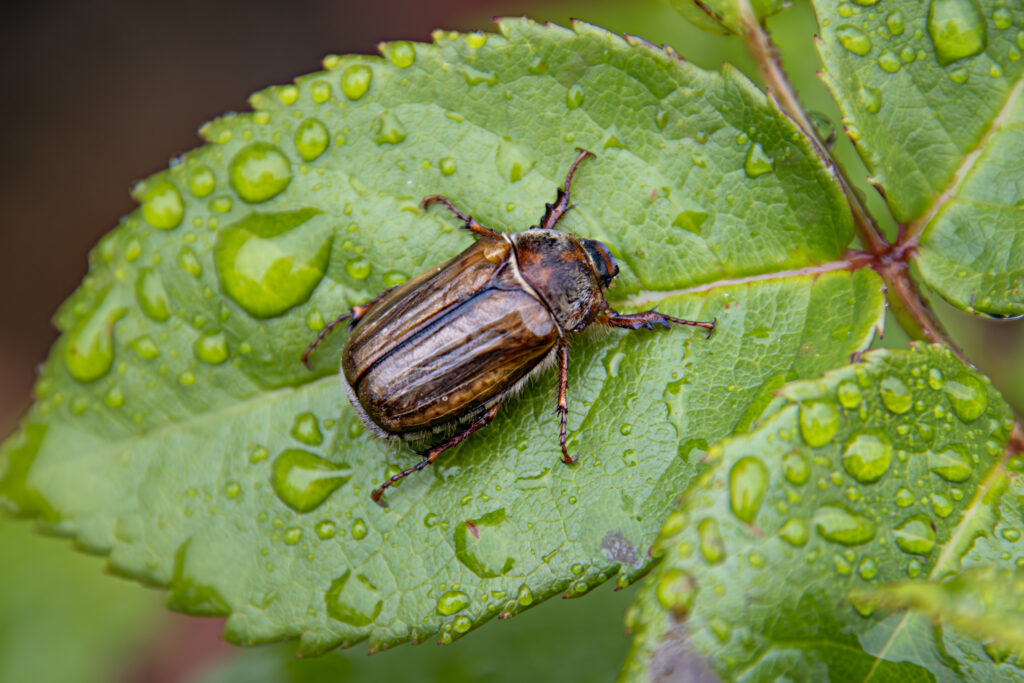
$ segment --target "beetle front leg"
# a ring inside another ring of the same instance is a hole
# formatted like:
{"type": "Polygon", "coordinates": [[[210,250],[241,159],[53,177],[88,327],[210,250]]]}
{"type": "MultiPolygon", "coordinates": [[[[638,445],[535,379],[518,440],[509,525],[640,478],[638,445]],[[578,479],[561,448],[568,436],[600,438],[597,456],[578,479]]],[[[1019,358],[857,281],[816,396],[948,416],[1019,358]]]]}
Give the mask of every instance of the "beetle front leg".
{"type": "Polygon", "coordinates": [[[567,174],[563,187],[557,189],[556,204],[545,204],[546,211],[540,222],[540,227],[546,229],[552,229],[572,206],[570,202],[570,190],[571,182],[580,163],[588,156],[594,156],[592,152],[578,147],[579,154],[567,174]]]}
{"type": "Polygon", "coordinates": [[[568,376],[568,342],[560,337],[557,349],[559,361],[558,382],[558,403],[555,411],[560,417],[560,436],[559,440],[564,464],[573,464],[577,459],[568,455],[566,444],[567,420],[568,407],[567,402],[568,376]]]}
{"type": "Polygon", "coordinates": [[[372,300],[364,304],[352,306],[347,313],[341,315],[324,328],[307,348],[302,355],[301,360],[308,370],[312,371],[312,368],[308,361],[310,355],[328,334],[338,325],[343,321],[351,319],[350,327],[356,324],[369,310],[374,305],[379,301],[395,287],[392,287],[379,294],[372,300]]]}
{"type": "Polygon", "coordinates": [[[380,499],[385,489],[413,473],[421,470],[431,464],[445,451],[459,444],[476,431],[490,423],[496,415],[501,404],[501,400],[488,409],[462,432],[451,437],[445,441],[419,454],[423,456],[422,461],[398,474],[393,476],[372,492],[371,499],[383,507],[388,507],[380,499]]]}
{"type": "Polygon", "coordinates": [[[433,203],[441,203],[458,216],[463,222],[463,228],[471,231],[479,235],[493,238],[500,239],[499,233],[476,222],[472,217],[465,214],[456,207],[452,201],[442,195],[431,195],[426,197],[421,201],[420,206],[422,209],[426,209],[433,203]]]}
{"type": "Polygon", "coordinates": [[[621,314],[609,309],[597,318],[597,323],[609,326],[636,330],[641,328],[652,329],[655,323],[669,329],[671,323],[700,327],[708,330],[707,337],[710,338],[715,328],[716,320],[710,322],[685,320],[663,314],[653,309],[635,314],[621,314]]]}

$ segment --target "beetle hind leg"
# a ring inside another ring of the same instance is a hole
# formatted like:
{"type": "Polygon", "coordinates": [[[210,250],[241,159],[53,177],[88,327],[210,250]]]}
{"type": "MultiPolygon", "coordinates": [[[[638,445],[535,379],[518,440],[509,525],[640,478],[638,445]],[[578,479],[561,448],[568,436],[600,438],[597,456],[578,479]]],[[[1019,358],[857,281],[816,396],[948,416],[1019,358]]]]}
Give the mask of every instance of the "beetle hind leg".
{"type": "Polygon", "coordinates": [[[424,210],[434,203],[440,203],[444,205],[460,219],[463,221],[463,228],[471,231],[481,236],[496,238],[500,238],[500,235],[493,230],[482,225],[477,222],[470,216],[464,213],[456,207],[452,201],[442,195],[431,195],[426,197],[421,201],[420,206],[424,210]]]}
{"type": "Polygon", "coordinates": [[[568,407],[567,402],[568,376],[568,344],[564,339],[560,339],[557,348],[559,362],[558,379],[558,402],[555,412],[560,416],[560,433],[559,440],[563,462],[568,465],[576,462],[577,458],[571,457],[568,453],[566,444],[567,422],[568,407]]]}
{"type": "Polygon", "coordinates": [[[545,204],[546,211],[540,222],[540,227],[546,229],[553,229],[565,213],[574,206],[570,203],[570,188],[572,180],[579,165],[588,156],[594,156],[592,152],[578,147],[579,154],[568,172],[562,187],[558,188],[555,204],[545,204]]]}
{"type": "Polygon", "coordinates": [[[424,458],[415,465],[393,476],[372,492],[371,499],[383,507],[387,506],[380,499],[386,489],[402,479],[425,468],[432,463],[444,452],[462,442],[476,431],[490,423],[496,415],[501,404],[500,400],[490,407],[463,431],[436,445],[425,451],[415,451],[424,458]]]}

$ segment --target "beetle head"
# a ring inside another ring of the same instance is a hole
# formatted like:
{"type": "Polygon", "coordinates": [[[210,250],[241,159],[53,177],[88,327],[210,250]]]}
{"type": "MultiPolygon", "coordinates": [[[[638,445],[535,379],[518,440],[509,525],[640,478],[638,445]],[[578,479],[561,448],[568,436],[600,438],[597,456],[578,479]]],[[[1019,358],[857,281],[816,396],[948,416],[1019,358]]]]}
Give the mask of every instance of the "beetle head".
{"type": "Polygon", "coordinates": [[[619,273],[619,268],[606,245],[599,241],[586,239],[582,239],[581,242],[592,263],[594,270],[600,281],[602,288],[607,289],[611,282],[619,273]]]}

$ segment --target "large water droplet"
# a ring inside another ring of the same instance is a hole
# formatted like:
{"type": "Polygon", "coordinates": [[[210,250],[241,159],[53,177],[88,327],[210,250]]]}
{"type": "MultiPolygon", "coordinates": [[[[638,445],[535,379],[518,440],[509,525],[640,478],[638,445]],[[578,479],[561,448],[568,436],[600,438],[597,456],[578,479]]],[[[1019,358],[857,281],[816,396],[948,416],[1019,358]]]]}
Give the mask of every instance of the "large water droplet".
{"type": "Polygon", "coordinates": [[[373,74],[371,68],[362,64],[357,64],[349,67],[343,72],[341,79],[343,93],[351,100],[357,100],[364,96],[370,86],[373,74]]]}
{"type": "Polygon", "coordinates": [[[895,53],[890,50],[886,49],[879,55],[878,62],[879,66],[887,72],[894,73],[900,69],[901,65],[900,59],[895,53]]]}
{"type": "Polygon", "coordinates": [[[396,114],[389,110],[378,115],[374,139],[378,145],[389,144],[397,144],[403,141],[407,134],[404,126],[396,114]]]}
{"type": "Polygon", "coordinates": [[[274,145],[264,142],[254,142],[241,150],[231,159],[229,175],[231,185],[242,199],[250,203],[259,203],[269,200],[284,190],[290,183],[292,176],[291,165],[287,157],[274,145]]]}
{"type": "Polygon", "coordinates": [[[816,512],[813,520],[817,533],[826,540],[845,545],[857,545],[869,542],[874,538],[876,531],[875,524],[869,520],[849,511],[838,505],[824,505],[816,512]]]}
{"type": "Polygon", "coordinates": [[[184,208],[182,198],[176,186],[170,180],[162,180],[147,188],[143,197],[142,210],[143,216],[147,222],[159,229],[168,230],[175,228],[181,223],[184,213],[184,208]]]}
{"type": "Polygon", "coordinates": [[[836,30],[837,36],[841,44],[849,51],[860,56],[864,56],[870,52],[872,45],[870,38],[858,27],[851,25],[841,25],[836,30]]]}
{"type": "Polygon", "coordinates": [[[978,54],[984,49],[986,43],[984,18],[972,0],[931,0],[928,17],[927,28],[935,49],[939,63],[944,66],[964,58],[978,54]]]}
{"type": "Polygon", "coordinates": [[[409,41],[397,41],[389,44],[387,50],[390,59],[397,67],[404,68],[411,66],[415,62],[416,54],[414,46],[409,41]]]}
{"type": "Polygon", "coordinates": [[[455,553],[458,560],[480,578],[492,578],[503,575],[511,571],[515,563],[515,559],[508,554],[514,545],[514,540],[510,535],[510,531],[502,529],[506,519],[506,509],[502,508],[488,513],[477,519],[457,525],[454,534],[455,553]]]}
{"type": "Polygon", "coordinates": [[[927,455],[929,470],[946,480],[953,483],[960,483],[966,481],[971,477],[972,469],[965,456],[956,450],[950,449],[940,453],[929,452],[927,455]]]}
{"type": "Polygon", "coordinates": [[[910,391],[904,382],[898,378],[890,376],[883,379],[880,390],[880,395],[885,406],[891,411],[897,414],[905,413],[910,407],[912,403],[912,396],[910,391]]]}
{"type": "Polygon", "coordinates": [[[658,601],[663,608],[671,611],[677,616],[683,616],[691,609],[697,594],[697,583],[691,575],[679,569],[668,569],[658,582],[656,589],[656,596],[658,601]]]}
{"type": "Polygon", "coordinates": [[[820,447],[829,443],[839,429],[839,419],[838,410],[831,402],[823,401],[813,401],[801,405],[799,412],[799,422],[801,433],[806,443],[812,447],[820,447]]]}
{"type": "Polygon", "coordinates": [[[228,348],[225,334],[222,332],[215,332],[202,335],[196,342],[193,349],[196,357],[200,360],[211,365],[217,365],[226,361],[228,357],[228,348]]]}
{"type": "Polygon", "coordinates": [[[451,590],[446,592],[438,598],[436,605],[436,613],[443,616],[449,616],[455,614],[470,605],[471,599],[465,592],[451,590]]]}
{"type": "Polygon", "coordinates": [[[327,218],[312,208],[292,212],[272,214],[251,214],[218,234],[214,257],[222,290],[254,317],[265,318],[279,315],[307,300],[325,274],[334,232],[327,218]]]}
{"type": "Polygon", "coordinates": [[[768,481],[768,473],[761,461],[756,458],[747,456],[734,463],[729,475],[730,503],[733,512],[741,521],[752,522],[756,516],[766,492],[768,481]]]}
{"type": "Polygon", "coordinates": [[[351,468],[345,463],[332,463],[312,453],[296,449],[287,449],[276,458],[272,466],[271,483],[276,493],[283,502],[297,512],[306,513],[316,509],[327,499],[330,494],[345,484],[351,476],[351,468]]]}
{"type": "Polygon", "coordinates": [[[803,519],[797,518],[792,518],[785,523],[779,532],[780,537],[789,544],[796,547],[802,547],[807,543],[809,536],[809,529],[807,524],[803,519]]]}
{"type": "Polygon", "coordinates": [[[942,388],[948,397],[954,412],[964,423],[971,423],[983,414],[987,406],[987,392],[982,382],[972,375],[966,373],[954,380],[949,380],[945,382],[942,388]]]}
{"type": "Polygon", "coordinates": [[[126,308],[116,303],[105,295],[90,314],[76,325],[71,332],[67,344],[64,349],[64,358],[68,370],[73,377],[82,382],[92,382],[105,375],[112,366],[114,355],[114,324],[126,314],[126,308]]]}
{"type": "Polygon", "coordinates": [[[499,175],[510,182],[517,182],[531,170],[534,162],[515,145],[502,139],[499,143],[495,157],[495,162],[499,175]]]}
{"type": "Polygon", "coordinates": [[[917,555],[926,555],[932,550],[935,544],[935,534],[930,521],[926,515],[918,515],[908,519],[893,531],[897,546],[906,553],[917,555]]]}
{"type": "Polygon", "coordinates": [[[760,143],[755,142],[751,144],[748,149],[745,161],[744,168],[746,175],[750,178],[755,178],[768,173],[772,171],[774,160],[768,156],[760,143]]]}
{"type": "Polygon", "coordinates": [[[891,463],[892,451],[889,443],[884,436],[877,436],[866,434],[860,434],[847,446],[842,456],[842,462],[845,469],[853,478],[862,483],[867,484],[878,481],[887,471],[891,463]]]}
{"type": "Polygon", "coordinates": [[[157,272],[151,269],[144,269],[139,274],[136,284],[136,296],[140,306],[145,314],[152,319],[158,322],[165,321],[171,317],[170,300],[160,276],[157,272]]]}
{"type": "Polygon", "coordinates": [[[296,131],[294,140],[297,151],[305,161],[312,161],[318,158],[327,148],[330,136],[324,124],[313,117],[303,122],[296,131]]]}
{"type": "Polygon", "coordinates": [[[366,626],[372,623],[380,613],[383,602],[377,589],[364,575],[358,574],[353,577],[351,570],[347,571],[333,582],[325,596],[326,608],[329,615],[336,620],[355,626],[366,626]]]}
{"type": "Polygon", "coordinates": [[[698,528],[698,532],[700,540],[700,551],[705,560],[711,564],[716,564],[722,561],[725,555],[724,543],[719,532],[717,521],[713,518],[706,518],[699,523],[698,528]]]}

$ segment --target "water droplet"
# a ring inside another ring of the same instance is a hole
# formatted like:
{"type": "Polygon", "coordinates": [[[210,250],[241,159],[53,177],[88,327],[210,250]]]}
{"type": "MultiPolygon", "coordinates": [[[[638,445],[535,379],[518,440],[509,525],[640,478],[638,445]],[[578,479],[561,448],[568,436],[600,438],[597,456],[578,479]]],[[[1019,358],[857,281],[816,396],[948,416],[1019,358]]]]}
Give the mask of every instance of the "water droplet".
{"type": "Polygon", "coordinates": [[[800,454],[792,451],[783,458],[783,472],[786,480],[795,485],[803,485],[808,480],[810,473],[810,467],[806,459],[800,454]]]}
{"type": "Polygon", "coordinates": [[[439,168],[444,176],[450,176],[454,174],[456,170],[456,165],[454,159],[451,157],[445,157],[439,160],[439,168]]]}
{"type": "Polygon", "coordinates": [[[972,0],[931,0],[927,24],[927,29],[934,46],[939,63],[944,66],[964,58],[978,54],[984,49],[986,43],[984,18],[972,0]]]}
{"type": "Polygon", "coordinates": [[[700,211],[689,210],[678,213],[673,221],[672,225],[698,235],[702,234],[702,229],[703,225],[709,216],[708,212],[700,211]]]}
{"type": "Polygon", "coordinates": [[[1000,532],[1004,539],[1012,543],[1016,542],[1021,538],[1021,533],[1018,529],[1012,528],[1005,528],[1000,532]]]}
{"type": "Polygon", "coordinates": [[[517,601],[520,606],[526,607],[532,604],[533,600],[532,592],[527,585],[523,584],[518,590],[517,595],[517,601]]]}
{"type": "Polygon", "coordinates": [[[705,560],[710,564],[716,564],[722,561],[725,555],[723,542],[718,529],[718,525],[716,520],[712,518],[708,518],[701,521],[698,527],[698,531],[700,539],[700,551],[705,560]]]}
{"type": "Polygon", "coordinates": [[[115,303],[104,296],[89,315],[78,323],[72,330],[64,350],[65,363],[70,374],[80,382],[92,382],[105,375],[111,367],[114,359],[114,327],[116,322],[126,314],[126,308],[115,303]]]}
{"type": "Polygon", "coordinates": [[[396,41],[388,45],[388,55],[393,64],[401,68],[405,68],[410,66],[415,62],[416,54],[413,44],[407,41],[396,41]]]}
{"type": "Polygon", "coordinates": [[[839,429],[839,418],[838,411],[832,403],[824,401],[813,401],[801,405],[799,412],[799,423],[802,436],[808,445],[812,447],[820,447],[829,443],[839,429]]]}
{"type": "Polygon", "coordinates": [[[381,611],[383,602],[376,587],[362,573],[352,577],[351,570],[346,570],[344,574],[334,581],[325,596],[327,612],[334,619],[354,626],[361,627],[371,624],[381,611]]]}
{"type": "Polygon", "coordinates": [[[796,547],[802,547],[807,543],[809,536],[809,531],[807,523],[803,519],[797,518],[792,518],[785,523],[779,532],[780,537],[789,544],[796,547]]]}
{"type": "Polygon", "coordinates": [[[495,162],[498,173],[504,178],[513,183],[518,181],[528,173],[533,168],[533,161],[528,157],[515,145],[505,140],[500,140],[495,157],[495,162]]]}
{"type": "Polygon", "coordinates": [[[880,110],[882,102],[882,94],[880,89],[875,88],[868,86],[862,86],[858,92],[858,98],[861,105],[867,111],[872,114],[876,113],[880,110]]]}
{"type": "Polygon", "coordinates": [[[315,532],[320,540],[328,540],[336,535],[336,527],[335,523],[329,520],[325,520],[318,523],[315,527],[315,532]]]}
{"type": "Polygon", "coordinates": [[[575,109],[582,105],[585,95],[584,91],[581,85],[577,84],[573,84],[567,91],[566,96],[566,101],[567,105],[570,110],[575,109]]]}
{"type": "Polygon", "coordinates": [[[890,50],[886,49],[879,56],[878,63],[881,68],[890,73],[894,73],[900,69],[901,63],[898,56],[890,50]]]}
{"type": "Polygon", "coordinates": [[[926,515],[918,515],[908,519],[893,531],[897,546],[903,551],[909,554],[920,555],[926,555],[932,550],[935,544],[935,534],[930,521],[926,515]]]}
{"type": "Polygon", "coordinates": [[[146,188],[142,203],[142,214],[146,221],[156,228],[167,230],[177,227],[182,221],[184,214],[184,208],[182,198],[176,186],[170,180],[162,180],[146,188]]]}
{"type": "Polygon", "coordinates": [[[904,508],[913,504],[915,499],[913,494],[908,488],[902,487],[896,492],[895,501],[899,507],[904,508]]]}
{"type": "Polygon", "coordinates": [[[333,234],[331,226],[326,218],[318,218],[320,211],[310,208],[292,212],[267,214],[252,214],[219,232],[214,257],[222,290],[256,319],[276,316],[307,300],[324,275],[329,257],[333,234]]]}
{"type": "Polygon", "coordinates": [[[870,52],[872,45],[870,38],[859,28],[850,24],[840,26],[835,30],[840,43],[848,50],[860,56],[866,55],[870,52]]]}
{"type": "Polygon", "coordinates": [[[364,96],[370,86],[372,79],[372,70],[368,66],[361,64],[357,64],[349,67],[344,71],[341,78],[342,90],[348,99],[353,100],[357,100],[364,96]]]}
{"type": "Polygon", "coordinates": [[[309,412],[305,412],[296,416],[291,431],[292,437],[301,442],[311,446],[316,446],[322,444],[324,439],[317,419],[315,415],[309,412]]]}
{"type": "Polygon", "coordinates": [[[190,371],[182,371],[178,376],[178,382],[183,386],[192,386],[195,382],[195,375],[190,371]]]}
{"type": "Polygon", "coordinates": [[[295,85],[289,84],[280,87],[276,93],[279,101],[285,105],[290,105],[295,103],[298,99],[299,91],[295,85]]]}
{"type": "Polygon", "coordinates": [[[457,525],[453,535],[456,558],[476,575],[482,578],[492,578],[506,574],[514,568],[515,560],[507,554],[511,544],[508,530],[503,531],[502,527],[506,520],[506,509],[502,508],[488,513],[479,518],[457,525]]]}
{"type": "Polygon", "coordinates": [[[658,108],[655,115],[655,121],[657,126],[659,130],[663,130],[667,123],[669,116],[668,112],[664,109],[658,108]]]}
{"type": "Polygon", "coordinates": [[[231,185],[243,200],[250,203],[258,203],[266,201],[281,193],[290,183],[292,176],[291,166],[287,157],[274,145],[264,142],[254,142],[241,150],[231,159],[229,175],[231,185]]]}
{"type": "Polygon", "coordinates": [[[930,368],[928,375],[928,382],[930,387],[934,390],[940,390],[944,385],[944,377],[941,371],[936,368],[930,368]]]}
{"type": "Polygon", "coordinates": [[[310,512],[320,506],[328,496],[347,482],[351,475],[351,468],[345,463],[332,463],[312,453],[296,449],[287,449],[276,458],[272,466],[271,484],[280,499],[293,510],[302,513],[310,512]]]}
{"type": "Polygon", "coordinates": [[[464,592],[452,590],[446,592],[438,598],[436,605],[436,613],[443,616],[450,616],[462,610],[470,605],[471,601],[470,597],[464,592]]]}
{"type": "Polygon", "coordinates": [[[760,460],[753,457],[744,457],[735,463],[730,471],[729,480],[731,508],[736,517],[745,522],[753,522],[761,505],[767,488],[768,478],[767,470],[760,460]]]}
{"type": "Polygon", "coordinates": [[[452,628],[459,633],[465,633],[469,631],[472,626],[472,621],[467,615],[459,615],[454,618],[452,622],[452,628]]]}
{"type": "Polygon", "coordinates": [[[772,171],[774,160],[766,154],[761,144],[756,142],[751,144],[748,149],[745,161],[744,168],[746,175],[750,178],[756,178],[772,171]]]}
{"type": "Polygon", "coordinates": [[[205,197],[212,193],[216,185],[216,179],[214,174],[208,166],[204,165],[199,165],[191,169],[188,178],[188,186],[191,193],[195,196],[200,198],[205,197]]]}
{"type": "Polygon", "coordinates": [[[697,583],[691,575],[679,569],[668,569],[658,582],[656,589],[656,596],[661,606],[665,609],[670,610],[678,616],[684,615],[692,608],[697,592],[697,583]]]}
{"type": "Polygon", "coordinates": [[[904,414],[910,407],[912,403],[912,396],[910,391],[901,379],[894,377],[886,377],[881,384],[880,392],[882,400],[886,407],[895,414],[904,414]]]}
{"type": "Polygon", "coordinates": [[[136,296],[140,306],[145,314],[152,319],[158,322],[165,321],[171,317],[170,300],[160,276],[156,271],[149,269],[144,269],[139,274],[136,284],[136,296]]]}
{"type": "Polygon", "coordinates": [[[983,383],[972,375],[965,373],[956,380],[947,381],[943,387],[943,391],[947,394],[954,412],[964,423],[971,423],[983,414],[987,406],[987,392],[983,383]]]}
{"type": "Polygon", "coordinates": [[[352,522],[351,531],[352,535],[355,540],[360,540],[366,537],[368,531],[364,519],[358,518],[352,522]]]}
{"type": "Polygon", "coordinates": [[[632,430],[632,424],[627,423],[620,426],[620,433],[625,436],[631,435],[632,430]]]}
{"type": "Polygon", "coordinates": [[[993,12],[992,17],[996,28],[1001,30],[1009,28],[1012,24],[1012,16],[1009,10],[1004,7],[1000,7],[993,12]]]}
{"type": "Polygon", "coordinates": [[[193,349],[195,356],[201,361],[211,365],[217,365],[226,361],[228,357],[228,348],[225,334],[222,332],[214,332],[205,334],[198,338],[195,343],[193,349]]]}
{"type": "Polygon", "coordinates": [[[378,115],[374,139],[378,145],[389,144],[397,144],[403,141],[406,136],[406,131],[402,123],[395,113],[389,110],[378,115]]]}
{"type": "Polygon", "coordinates": [[[331,93],[331,85],[322,79],[317,79],[310,86],[310,98],[316,103],[323,103],[330,99],[331,93]]]}
{"type": "Polygon", "coordinates": [[[202,270],[202,266],[194,252],[189,247],[184,247],[178,253],[177,260],[180,267],[186,272],[196,278],[200,277],[202,270]]]}
{"type": "Polygon", "coordinates": [[[845,545],[857,545],[869,542],[874,538],[876,531],[875,524],[869,520],[849,511],[838,505],[823,505],[816,513],[813,520],[817,533],[823,538],[828,541],[845,545]]]}
{"type": "Polygon", "coordinates": [[[933,492],[930,497],[933,511],[939,518],[946,518],[953,512],[953,503],[945,496],[937,492],[933,492]]]}
{"type": "Polygon", "coordinates": [[[889,13],[886,18],[886,24],[889,30],[892,35],[902,35],[905,29],[905,22],[903,12],[897,9],[890,12],[889,13]]]}
{"type": "Polygon", "coordinates": [[[885,437],[866,434],[860,434],[847,446],[842,456],[842,463],[846,471],[860,483],[867,484],[878,481],[886,472],[891,464],[892,450],[888,441],[885,437]]]}
{"type": "Polygon", "coordinates": [[[480,31],[476,31],[466,35],[466,42],[471,48],[478,49],[484,46],[487,40],[487,34],[480,31]]]}
{"type": "Polygon", "coordinates": [[[296,131],[294,140],[297,151],[305,161],[312,161],[318,158],[326,149],[329,143],[329,134],[323,123],[311,117],[303,122],[296,131]]]}
{"type": "Polygon", "coordinates": [[[861,390],[854,381],[844,381],[839,386],[837,390],[837,397],[841,405],[848,409],[856,408],[860,403],[862,398],[861,390]]]}
{"type": "Polygon", "coordinates": [[[544,75],[547,71],[547,62],[538,56],[531,61],[528,67],[529,73],[536,75],[544,75]]]}
{"type": "Polygon", "coordinates": [[[966,481],[971,477],[972,469],[965,456],[956,450],[950,449],[940,453],[929,452],[927,456],[930,471],[952,483],[960,483],[966,481]]]}
{"type": "Polygon", "coordinates": [[[302,529],[298,527],[292,527],[284,532],[283,539],[286,545],[296,545],[301,540],[302,534],[302,529]]]}

